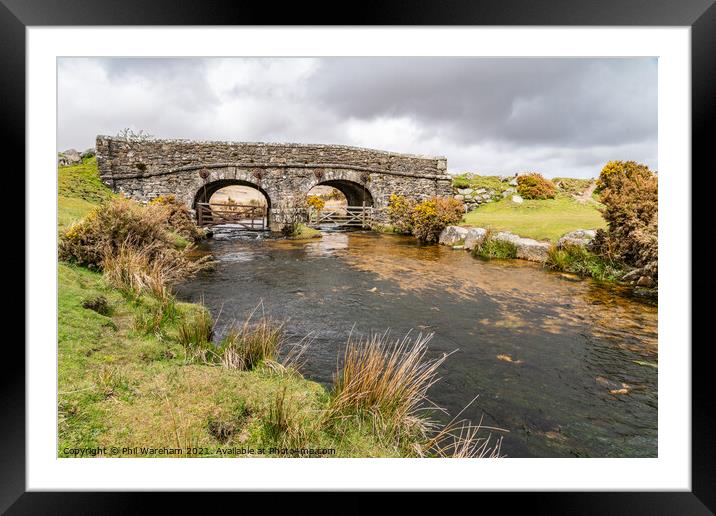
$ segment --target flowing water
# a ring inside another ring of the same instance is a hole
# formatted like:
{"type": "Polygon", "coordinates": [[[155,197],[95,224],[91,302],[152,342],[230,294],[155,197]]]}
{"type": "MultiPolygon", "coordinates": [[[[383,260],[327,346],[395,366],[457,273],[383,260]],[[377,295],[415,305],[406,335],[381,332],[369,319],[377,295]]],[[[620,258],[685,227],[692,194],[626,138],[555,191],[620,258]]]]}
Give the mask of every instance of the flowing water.
{"type": "Polygon", "coordinates": [[[462,414],[473,421],[510,430],[504,436],[502,452],[512,457],[657,457],[657,307],[630,298],[617,288],[544,270],[541,266],[517,260],[487,262],[472,258],[468,253],[436,245],[420,246],[410,237],[363,232],[331,233],[312,241],[257,239],[211,240],[201,245],[219,261],[214,269],[183,285],[179,296],[188,301],[204,301],[215,316],[220,312],[219,337],[232,320],[243,321],[261,300],[270,317],[286,321],[287,333],[294,339],[314,335],[303,370],[305,376],[328,385],[349,334],[362,335],[389,330],[396,337],[412,332],[435,333],[429,345],[433,356],[456,350],[441,367],[441,380],[428,391],[431,399],[454,416],[478,394],[479,398],[462,414]]]}

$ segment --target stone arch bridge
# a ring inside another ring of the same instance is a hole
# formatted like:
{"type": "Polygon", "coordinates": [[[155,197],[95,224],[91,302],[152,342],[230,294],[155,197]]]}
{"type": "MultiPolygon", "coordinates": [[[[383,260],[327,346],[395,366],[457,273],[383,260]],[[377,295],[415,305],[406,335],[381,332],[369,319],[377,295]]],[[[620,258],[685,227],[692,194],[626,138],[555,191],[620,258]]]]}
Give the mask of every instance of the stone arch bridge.
{"type": "Polygon", "coordinates": [[[261,192],[267,200],[269,220],[278,207],[308,193],[316,185],[334,186],[345,195],[349,206],[372,206],[378,214],[387,206],[389,197],[393,193],[416,199],[451,195],[451,178],[447,174],[447,160],[443,157],[428,157],[337,145],[192,141],[186,140],[129,140],[117,137],[97,136],[96,151],[101,180],[112,189],[138,201],[146,202],[160,195],[173,195],[195,210],[199,203],[206,203],[215,191],[228,185],[242,185],[252,187],[261,192]]]}

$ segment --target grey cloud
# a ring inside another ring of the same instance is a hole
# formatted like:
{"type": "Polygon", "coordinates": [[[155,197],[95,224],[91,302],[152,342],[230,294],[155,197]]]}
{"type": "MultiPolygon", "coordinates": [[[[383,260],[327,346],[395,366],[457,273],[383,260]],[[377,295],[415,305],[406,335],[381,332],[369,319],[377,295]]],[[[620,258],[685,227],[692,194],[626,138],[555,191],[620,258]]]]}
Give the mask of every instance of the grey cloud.
{"type": "Polygon", "coordinates": [[[447,155],[450,171],[476,170],[485,173],[509,173],[535,169],[549,175],[594,176],[609,159],[635,159],[655,168],[657,149],[657,61],[651,58],[322,58],[302,68],[295,59],[240,59],[224,61],[208,58],[62,58],[58,68],[58,147],[91,147],[97,133],[113,134],[124,127],[143,128],[159,137],[333,143],[365,146],[405,152],[447,155]]]}
{"type": "Polygon", "coordinates": [[[547,143],[558,140],[564,145],[609,144],[642,140],[655,136],[656,120],[656,62],[650,59],[601,59],[533,58],[529,59],[481,58],[376,58],[336,59],[326,58],[316,76],[315,95],[328,106],[332,106],[345,116],[368,118],[388,113],[398,116],[410,115],[436,130],[441,129],[457,141],[506,140],[527,144],[547,143]]]}

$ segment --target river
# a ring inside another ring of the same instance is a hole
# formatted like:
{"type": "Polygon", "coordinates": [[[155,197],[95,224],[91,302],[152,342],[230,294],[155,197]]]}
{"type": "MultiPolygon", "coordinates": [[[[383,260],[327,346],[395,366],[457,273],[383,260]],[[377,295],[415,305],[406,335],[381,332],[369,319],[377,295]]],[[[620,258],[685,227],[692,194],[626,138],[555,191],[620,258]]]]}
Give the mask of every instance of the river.
{"type": "Polygon", "coordinates": [[[504,434],[502,452],[511,457],[657,457],[657,307],[629,297],[623,289],[548,271],[536,264],[520,261],[481,261],[464,252],[437,245],[419,245],[410,237],[363,232],[328,232],[320,239],[301,241],[265,239],[207,240],[200,248],[215,255],[217,267],[182,285],[178,294],[183,301],[203,301],[215,316],[220,314],[217,330],[219,338],[233,320],[243,321],[261,300],[266,314],[284,322],[288,336],[296,340],[311,334],[313,339],[302,371],[306,377],[328,385],[349,334],[356,336],[388,330],[397,338],[409,331],[435,334],[428,346],[435,356],[456,350],[441,367],[441,380],[429,390],[429,398],[454,416],[476,396],[480,396],[462,415],[473,421],[510,430],[504,434]]]}

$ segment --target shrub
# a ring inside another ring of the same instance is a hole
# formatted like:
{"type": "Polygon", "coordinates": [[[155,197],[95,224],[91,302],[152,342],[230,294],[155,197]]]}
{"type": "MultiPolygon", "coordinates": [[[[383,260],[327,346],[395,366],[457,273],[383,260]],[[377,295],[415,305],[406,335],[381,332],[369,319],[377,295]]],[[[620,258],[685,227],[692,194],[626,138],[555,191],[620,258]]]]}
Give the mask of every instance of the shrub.
{"type": "Polygon", "coordinates": [[[423,242],[437,242],[440,234],[447,226],[460,222],[464,213],[464,208],[462,203],[455,199],[447,197],[435,197],[430,199],[423,201],[414,206],[412,213],[412,231],[414,236],[419,240],[423,242]]]}
{"type": "Polygon", "coordinates": [[[437,242],[440,234],[446,226],[458,223],[462,218],[464,211],[462,203],[455,199],[448,197],[434,197],[417,203],[400,195],[392,194],[389,199],[388,212],[388,217],[393,230],[400,233],[412,233],[415,237],[424,242],[437,242]]]}
{"type": "Polygon", "coordinates": [[[412,233],[413,225],[412,214],[415,203],[412,199],[408,199],[402,195],[392,194],[389,199],[387,213],[390,224],[396,232],[408,234],[412,233]]]}
{"type": "Polygon", "coordinates": [[[58,250],[60,259],[96,269],[101,268],[101,264],[106,255],[115,253],[121,246],[129,243],[139,249],[150,246],[154,249],[173,247],[172,237],[168,232],[164,223],[163,215],[154,210],[149,210],[133,201],[121,197],[112,199],[92,211],[82,220],[72,225],[60,235],[58,250]]]}
{"type": "Polygon", "coordinates": [[[494,237],[494,233],[488,229],[485,235],[477,243],[473,248],[472,252],[472,256],[488,260],[491,259],[514,259],[517,255],[517,248],[515,244],[506,240],[499,240],[494,237]]]}
{"type": "Polygon", "coordinates": [[[539,173],[528,173],[530,174],[519,175],[517,178],[517,192],[525,199],[552,199],[556,196],[557,190],[553,182],[546,179],[539,173]]]}
{"type": "Polygon", "coordinates": [[[150,209],[157,211],[157,219],[163,219],[168,229],[186,238],[194,241],[199,240],[205,236],[204,231],[195,224],[192,214],[185,204],[177,200],[174,195],[166,195],[154,198],[148,205],[150,209]]]}
{"type": "Polygon", "coordinates": [[[597,179],[597,191],[601,191],[610,187],[613,178],[618,177],[631,176],[635,176],[651,174],[651,171],[645,165],[632,161],[609,161],[602,169],[598,178],[597,179]]]}
{"type": "Polygon", "coordinates": [[[607,164],[600,175],[599,182],[601,186],[600,199],[604,206],[602,213],[607,223],[607,230],[598,232],[593,244],[593,250],[613,261],[620,261],[640,269],[647,275],[656,280],[658,275],[658,177],[648,167],[632,162],[622,162],[614,161],[607,164]]]}
{"type": "Polygon", "coordinates": [[[307,198],[307,202],[308,206],[318,212],[322,211],[325,208],[326,202],[323,198],[315,195],[309,195],[307,198]]]}
{"type": "Polygon", "coordinates": [[[607,280],[614,281],[619,279],[624,273],[623,268],[617,263],[591,252],[583,246],[573,245],[566,245],[561,248],[553,246],[549,249],[545,266],[554,270],[572,273],[584,276],[588,276],[601,281],[607,280]]]}

